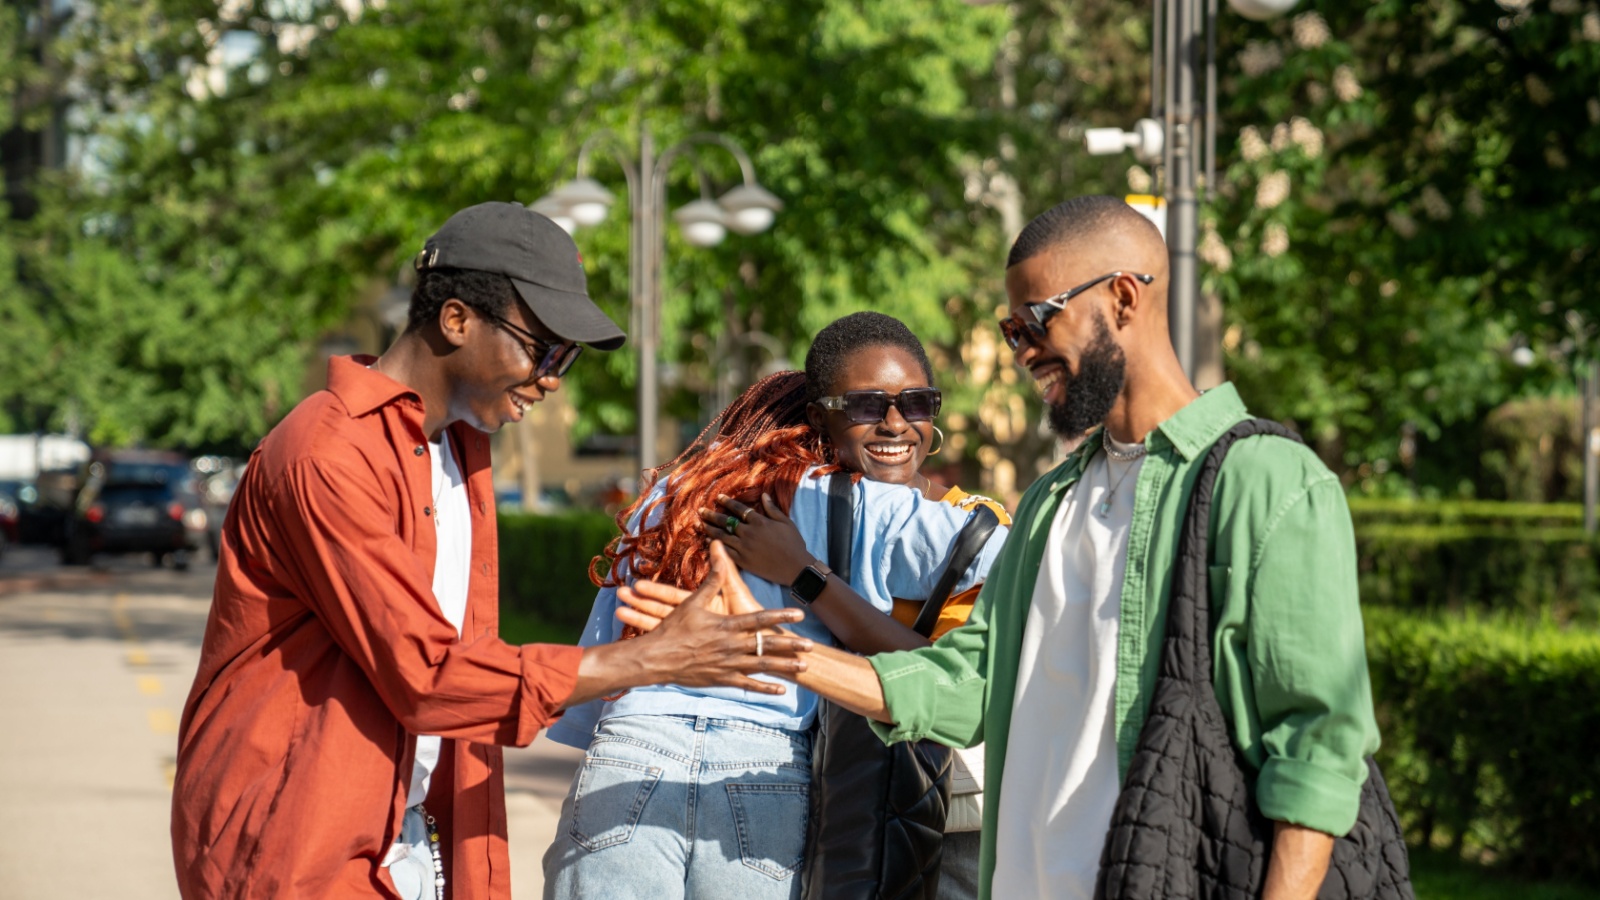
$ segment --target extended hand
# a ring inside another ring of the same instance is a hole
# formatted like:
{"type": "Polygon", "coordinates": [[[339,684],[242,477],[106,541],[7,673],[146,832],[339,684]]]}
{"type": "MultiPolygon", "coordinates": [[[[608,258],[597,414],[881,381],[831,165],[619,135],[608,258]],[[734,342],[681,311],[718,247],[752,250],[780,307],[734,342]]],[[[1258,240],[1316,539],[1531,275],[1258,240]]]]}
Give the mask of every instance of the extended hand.
{"type": "Polygon", "coordinates": [[[730,557],[741,568],[778,585],[791,585],[804,568],[815,561],[797,527],[768,494],[763,494],[755,507],[725,495],[718,496],[719,510],[700,509],[701,517],[711,535],[725,543],[730,557]]]}
{"type": "MultiPolygon", "coordinates": [[[[690,592],[674,586],[648,580],[641,580],[633,585],[619,587],[618,598],[625,606],[615,613],[619,620],[646,633],[654,630],[691,596],[690,592]]],[[[706,609],[721,614],[739,616],[763,612],[764,608],[756,601],[734,567],[735,575],[724,582],[721,591],[714,597],[706,599],[706,609]]],[[[717,571],[723,566],[734,568],[722,542],[712,543],[712,571],[717,571]]]]}
{"type": "MultiPolygon", "coordinates": [[[[772,631],[776,626],[801,620],[804,612],[792,609],[765,610],[731,617],[709,610],[706,605],[729,585],[749,595],[725,550],[713,543],[711,573],[699,589],[683,597],[671,614],[661,616],[651,632],[635,640],[586,648],[580,668],[578,685],[565,705],[570,706],[627,688],[660,683],[675,683],[691,687],[730,686],[765,694],[783,694],[784,686],[751,678],[751,673],[767,673],[792,680],[807,667],[802,655],[813,649],[810,640],[772,631]]],[[[636,613],[631,607],[619,610],[618,617],[629,624],[645,624],[628,619],[636,613]]]]}

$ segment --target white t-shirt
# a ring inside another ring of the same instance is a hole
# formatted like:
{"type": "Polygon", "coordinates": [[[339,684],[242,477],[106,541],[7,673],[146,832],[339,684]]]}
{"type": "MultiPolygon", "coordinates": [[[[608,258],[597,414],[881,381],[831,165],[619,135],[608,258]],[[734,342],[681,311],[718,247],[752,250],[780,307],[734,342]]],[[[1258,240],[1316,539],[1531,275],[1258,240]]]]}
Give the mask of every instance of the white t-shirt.
{"type": "MultiPolygon", "coordinates": [[[[429,442],[432,471],[432,519],[437,530],[437,552],[432,589],[441,612],[455,627],[459,636],[467,603],[471,560],[471,535],[470,506],[464,479],[447,439],[429,442]]],[[[422,803],[426,796],[431,775],[439,760],[441,740],[438,736],[416,736],[416,753],[407,799],[407,807],[422,803]]]]}
{"type": "MultiPolygon", "coordinates": [[[[996,838],[997,853],[992,892],[994,897],[1087,900],[1092,897],[1103,844],[1121,787],[1113,722],[1120,606],[1136,487],[1143,459],[1118,463],[1099,451],[1064,498],[1051,527],[1026,624],[1006,756],[996,838]]],[[[1119,451],[1138,448],[1111,442],[1119,451]]]]}

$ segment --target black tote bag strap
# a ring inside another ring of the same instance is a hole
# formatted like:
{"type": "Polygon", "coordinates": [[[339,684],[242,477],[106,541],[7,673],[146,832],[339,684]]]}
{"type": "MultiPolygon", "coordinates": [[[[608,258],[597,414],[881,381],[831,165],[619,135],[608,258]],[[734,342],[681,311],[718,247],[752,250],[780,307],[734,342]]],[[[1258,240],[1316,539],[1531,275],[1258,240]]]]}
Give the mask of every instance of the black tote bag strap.
{"type": "Polygon", "coordinates": [[[930,637],[943,607],[960,579],[976,559],[999,523],[998,516],[986,505],[979,504],[962,528],[945,569],[931,596],[925,601],[913,626],[914,630],[925,638],[930,637]]]}
{"type": "Polygon", "coordinates": [[[836,575],[848,583],[851,579],[852,566],[853,510],[853,484],[850,473],[841,470],[831,474],[828,487],[828,565],[836,575]]]}
{"type": "Polygon", "coordinates": [[[1232,427],[1212,445],[1194,482],[1180,536],[1177,566],[1175,570],[1161,663],[1161,674],[1210,689],[1212,667],[1210,639],[1212,631],[1209,586],[1209,534],[1213,493],[1217,476],[1230,449],[1237,441],[1256,436],[1275,436],[1303,444],[1299,435],[1278,423],[1263,419],[1248,419],[1232,427]]]}

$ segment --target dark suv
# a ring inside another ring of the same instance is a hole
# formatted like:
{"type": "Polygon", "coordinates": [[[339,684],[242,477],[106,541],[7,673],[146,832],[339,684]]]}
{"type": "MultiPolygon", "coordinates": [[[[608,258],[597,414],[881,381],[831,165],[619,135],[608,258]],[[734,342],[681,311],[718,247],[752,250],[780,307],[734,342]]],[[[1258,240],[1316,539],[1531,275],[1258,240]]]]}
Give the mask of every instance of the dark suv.
{"type": "Polygon", "coordinates": [[[179,570],[187,569],[192,555],[205,541],[208,519],[187,460],[175,454],[152,451],[115,451],[97,453],[89,464],[67,523],[62,555],[64,564],[87,565],[95,554],[149,553],[155,566],[169,560],[179,570]]]}

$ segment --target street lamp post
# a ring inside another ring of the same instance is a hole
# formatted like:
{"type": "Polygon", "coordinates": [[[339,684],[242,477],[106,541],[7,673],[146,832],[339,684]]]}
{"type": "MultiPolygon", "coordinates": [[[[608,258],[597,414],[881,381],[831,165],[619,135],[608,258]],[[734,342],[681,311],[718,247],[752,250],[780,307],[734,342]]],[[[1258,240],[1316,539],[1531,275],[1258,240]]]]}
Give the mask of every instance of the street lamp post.
{"type": "MultiPolygon", "coordinates": [[[[1107,155],[1132,150],[1141,161],[1155,165],[1167,193],[1166,235],[1169,251],[1169,320],[1173,346],[1186,373],[1194,379],[1200,358],[1196,324],[1200,279],[1196,259],[1198,232],[1198,203],[1202,192],[1209,192],[1214,185],[1216,101],[1215,32],[1218,9],[1216,0],[1154,0],[1151,51],[1151,117],[1137,122],[1132,132],[1110,127],[1086,130],[1086,148],[1091,155],[1107,155]]],[[[1273,18],[1290,10],[1298,0],[1228,0],[1230,7],[1241,16],[1258,21],[1273,18]]]]}
{"type": "Polygon", "coordinates": [[[719,244],[729,230],[748,235],[767,230],[783,203],[757,183],[752,162],[741,146],[726,135],[707,132],[692,134],[658,153],[647,125],[640,130],[638,157],[630,157],[623,141],[611,130],[591,135],[578,150],[577,177],[537,202],[532,208],[549,216],[568,229],[600,223],[614,200],[612,193],[586,175],[590,155],[597,147],[609,150],[625,175],[631,212],[630,261],[631,332],[638,350],[638,458],[641,471],[656,467],[659,412],[658,356],[660,337],[661,272],[665,249],[666,176],[673,161],[698,146],[715,145],[726,149],[739,164],[743,182],[714,202],[704,196],[673,213],[687,241],[695,246],[707,247],[719,244]]]}

